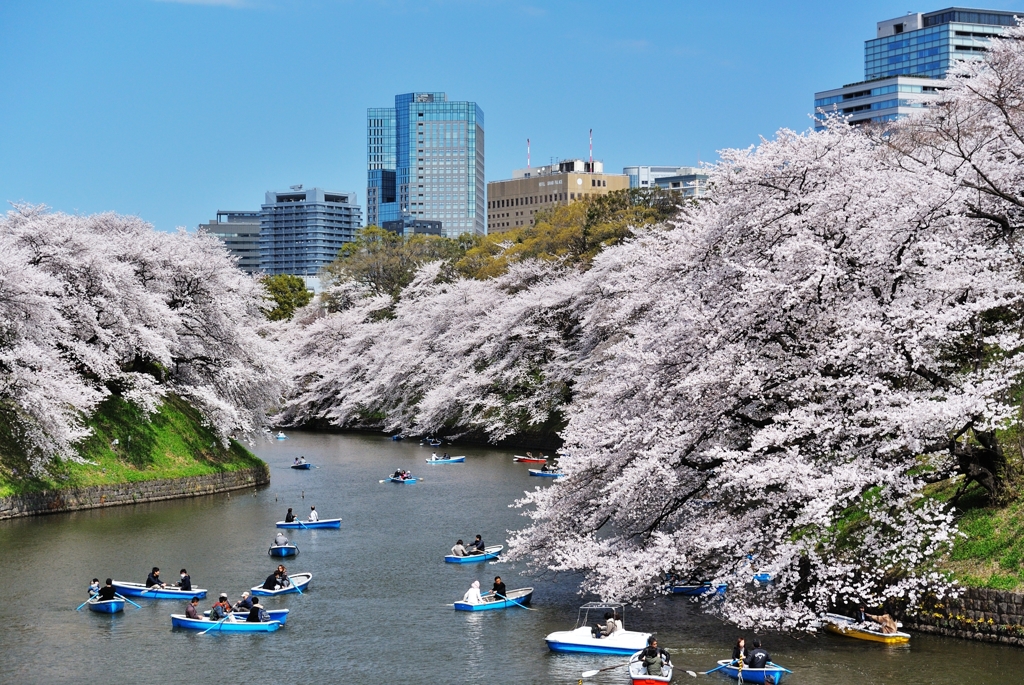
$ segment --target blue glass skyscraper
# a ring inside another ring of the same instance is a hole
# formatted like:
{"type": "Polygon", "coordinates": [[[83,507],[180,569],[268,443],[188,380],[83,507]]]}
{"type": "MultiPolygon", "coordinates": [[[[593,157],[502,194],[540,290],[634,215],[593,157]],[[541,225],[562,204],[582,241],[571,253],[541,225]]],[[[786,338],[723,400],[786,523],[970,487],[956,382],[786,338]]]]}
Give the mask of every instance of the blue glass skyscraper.
{"type": "Polygon", "coordinates": [[[394,108],[371,108],[367,110],[367,225],[377,225],[406,218],[441,222],[445,235],[454,237],[463,233],[486,234],[484,159],[484,115],[475,102],[449,102],[445,93],[420,92],[396,95],[394,108]]]}

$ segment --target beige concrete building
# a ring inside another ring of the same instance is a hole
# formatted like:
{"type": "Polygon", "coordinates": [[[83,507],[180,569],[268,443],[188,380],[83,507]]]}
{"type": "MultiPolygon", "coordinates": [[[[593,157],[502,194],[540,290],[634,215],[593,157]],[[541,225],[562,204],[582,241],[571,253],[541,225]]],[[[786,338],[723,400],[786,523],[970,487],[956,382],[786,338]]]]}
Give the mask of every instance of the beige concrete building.
{"type": "Polygon", "coordinates": [[[566,160],[555,164],[529,169],[514,170],[512,179],[487,183],[487,200],[488,234],[497,233],[533,225],[538,212],[567,204],[587,196],[600,195],[629,188],[629,176],[622,174],[603,174],[603,164],[598,161],[592,163],[581,160],[566,160]]]}

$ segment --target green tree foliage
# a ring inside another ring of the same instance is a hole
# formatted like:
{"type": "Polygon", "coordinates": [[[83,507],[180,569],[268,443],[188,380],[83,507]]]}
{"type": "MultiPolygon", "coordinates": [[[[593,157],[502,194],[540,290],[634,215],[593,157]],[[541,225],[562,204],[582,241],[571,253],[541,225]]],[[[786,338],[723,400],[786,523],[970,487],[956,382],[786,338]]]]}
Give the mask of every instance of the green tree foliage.
{"type": "Polygon", "coordinates": [[[532,258],[549,261],[562,259],[566,265],[588,268],[594,256],[607,247],[621,242],[629,235],[631,228],[657,223],[668,219],[678,208],[680,195],[660,189],[628,189],[574,202],[537,215],[535,225],[493,234],[477,240],[456,265],[458,272],[464,276],[482,279],[495,277],[504,273],[510,263],[532,258]]]}
{"type": "Polygon", "coordinates": [[[302,278],[294,275],[281,274],[265,277],[262,282],[268,293],[267,302],[275,306],[265,308],[266,317],[274,321],[291,319],[295,311],[309,303],[313,294],[307,289],[302,278]]]}
{"type": "Polygon", "coordinates": [[[371,226],[361,230],[357,235],[357,240],[347,244],[339,251],[337,259],[323,270],[327,280],[334,282],[351,281],[362,284],[378,295],[389,295],[396,300],[403,288],[411,282],[417,268],[425,263],[439,260],[450,263],[461,257],[472,242],[469,238],[454,239],[422,234],[406,237],[376,226],[371,226]]]}

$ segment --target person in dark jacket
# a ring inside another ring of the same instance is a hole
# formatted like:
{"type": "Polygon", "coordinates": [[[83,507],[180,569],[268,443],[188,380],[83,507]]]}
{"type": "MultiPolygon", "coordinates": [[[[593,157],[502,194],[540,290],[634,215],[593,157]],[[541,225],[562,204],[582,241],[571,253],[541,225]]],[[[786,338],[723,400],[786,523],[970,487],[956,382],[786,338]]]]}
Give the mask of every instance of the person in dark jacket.
{"type": "Polygon", "coordinates": [[[735,646],[734,647],[732,655],[732,660],[735,661],[741,659],[747,660],[748,652],[745,645],[745,638],[739,637],[735,646]]]}
{"type": "Polygon", "coordinates": [[[191,591],[192,589],[191,580],[187,570],[183,568],[180,572],[180,580],[174,585],[185,591],[191,591]]]}
{"type": "Polygon", "coordinates": [[[253,602],[248,591],[242,592],[241,598],[234,606],[234,611],[239,612],[246,612],[250,611],[253,605],[253,602]]]}
{"type": "Polygon", "coordinates": [[[485,545],[482,540],[481,535],[476,535],[474,542],[470,544],[470,550],[471,554],[481,554],[485,552],[485,545]]]}
{"type": "Polygon", "coordinates": [[[108,601],[116,598],[116,591],[112,584],[112,578],[106,578],[105,585],[98,590],[97,599],[101,601],[108,601]]]}
{"type": "Polygon", "coordinates": [[[648,638],[648,646],[641,653],[639,658],[643,663],[646,669],[648,675],[657,676],[665,675],[662,670],[664,666],[671,666],[671,661],[669,653],[665,650],[658,647],[657,640],[653,635],[648,638]]]}
{"type": "Polygon", "coordinates": [[[764,669],[771,660],[769,653],[762,648],[760,640],[755,639],[753,642],[753,649],[749,652],[748,659],[746,664],[747,668],[756,669],[764,669]]]}
{"type": "Polygon", "coordinates": [[[202,618],[198,613],[197,606],[199,602],[199,597],[194,595],[186,607],[185,614],[186,618],[197,620],[201,620],[202,618]]]}
{"type": "Polygon", "coordinates": [[[280,572],[276,570],[268,576],[261,589],[268,590],[275,590],[280,589],[281,585],[280,572]]]}
{"type": "Polygon", "coordinates": [[[157,567],[153,567],[151,573],[148,575],[145,583],[147,588],[154,587],[165,588],[165,584],[159,579],[160,569],[157,567]]]}
{"type": "Polygon", "coordinates": [[[293,508],[288,508],[285,519],[285,523],[290,523],[294,522],[296,518],[293,512],[293,508]]]}
{"type": "Polygon", "coordinates": [[[262,605],[259,602],[258,598],[256,598],[245,622],[264,622],[269,620],[269,616],[262,605]]]}
{"type": "Polygon", "coordinates": [[[507,597],[507,591],[505,583],[502,581],[500,576],[495,577],[493,586],[491,592],[498,597],[503,598],[507,597]]]}

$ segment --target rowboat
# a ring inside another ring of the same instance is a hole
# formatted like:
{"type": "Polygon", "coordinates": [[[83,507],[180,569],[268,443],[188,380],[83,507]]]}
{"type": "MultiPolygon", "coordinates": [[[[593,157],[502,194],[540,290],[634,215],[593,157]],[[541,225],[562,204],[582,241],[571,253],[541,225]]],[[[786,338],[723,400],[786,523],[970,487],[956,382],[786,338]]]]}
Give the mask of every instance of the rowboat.
{"type": "Polygon", "coordinates": [[[861,623],[850,617],[836,614],[826,614],[823,623],[824,629],[832,633],[858,639],[889,644],[901,644],[909,642],[911,635],[902,632],[890,633],[884,633],[877,624],[861,623]]]}
{"type": "Polygon", "coordinates": [[[291,585],[287,587],[276,590],[267,590],[260,586],[252,587],[251,591],[253,595],[264,596],[277,596],[286,594],[297,593],[301,590],[304,592],[311,581],[312,573],[297,573],[295,574],[290,574],[291,585]]]}
{"type": "Polygon", "coordinates": [[[528,469],[528,471],[531,476],[544,477],[555,478],[562,477],[564,474],[560,472],[552,471],[545,471],[538,469],[528,469]]]}
{"type": "Polygon", "coordinates": [[[727,584],[713,584],[709,582],[691,583],[676,585],[672,585],[670,588],[671,593],[687,596],[698,596],[711,593],[720,594],[725,594],[727,588],[727,584]]]}
{"type": "Polygon", "coordinates": [[[659,676],[649,675],[641,659],[643,651],[642,649],[633,655],[628,665],[629,673],[632,680],[632,685],[655,685],[671,682],[673,667],[669,664],[663,664],[662,669],[662,675],[659,676]]]}
{"type": "Polygon", "coordinates": [[[250,622],[229,617],[221,621],[212,621],[208,618],[200,619],[191,619],[182,614],[171,614],[172,628],[218,632],[244,632],[248,633],[259,632],[272,632],[278,630],[283,623],[275,620],[264,622],[250,622]]]}
{"type": "Polygon", "coordinates": [[[771,573],[765,572],[761,572],[753,574],[753,582],[758,583],[764,584],[772,581],[773,577],[771,573]]]}
{"type": "Polygon", "coordinates": [[[282,432],[278,432],[275,436],[276,439],[281,440],[287,439],[287,436],[282,432]]]}
{"type": "Polygon", "coordinates": [[[441,458],[435,459],[431,458],[425,459],[426,463],[431,464],[461,463],[465,462],[466,456],[457,456],[459,457],[441,458]]]}
{"type": "MultiPolygon", "coordinates": [[[[276,609],[272,610],[266,610],[271,620],[276,621],[283,625],[286,623],[289,610],[287,609],[276,609]]],[[[240,616],[232,616],[237,620],[245,620],[249,612],[232,612],[240,614],[240,616]]],[[[208,610],[203,613],[204,618],[209,618],[210,611],[208,610]]]]}
{"type": "Polygon", "coordinates": [[[279,545],[274,544],[268,550],[269,556],[280,557],[291,557],[297,555],[299,551],[296,545],[291,544],[279,545]]]}
{"type": "Polygon", "coordinates": [[[544,457],[538,457],[514,455],[513,460],[514,462],[537,463],[546,463],[548,458],[544,457]]]}
{"type": "Polygon", "coordinates": [[[396,435],[391,436],[391,440],[395,441],[399,441],[404,439],[405,437],[404,435],[400,434],[396,435]]]}
{"type": "Polygon", "coordinates": [[[767,668],[757,669],[742,667],[738,661],[728,660],[721,660],[717,662],[721,671],[730,677],[746,683],[754,683],[772,685],[776,685],[782,681],[784,675],[792,672],[769,661],[767,668]]]}
{"type": "Polygon", "coordinates": [[[183,590],[169,586],[164,588],[154,586],[150,590],[144,584],[118,581],[113,581],[112,586],[122,595],[155,599],[167,599],[188,600],[195,596],[201,599],[206,597],[207,590],[196,588],[189,590],[183,590]]]}
{"type": "Polygon", "coordinates": [[[429,437],[426,441],[427,444],[434,447],[439,446],[443,444],[443,441],[439,440],[429,439],[429,437]]]}
{"type": "Polygon", "coordinates": [[[90,599],[87,605],[89,610],[95,612],[112,614],[122,612],[125,606],[125,599],[116,599],[106,600],[90,599]]]}
{"type": "Polygon", "coordinates": [[[399,478],[389,477],[385,481],[401,484],[415,484],[418,479],[413,477],[403,479],[399,478]]]}
{"type": "Polygon", "coordinates": [[[498,545],[496,546],[486,546],[483,554],[468,554],[464,556],[459,556],[452,554],[445,556],[444,560],[448,563],[456,563],[461,564],[470,563],[474,563],[496,559],[504,546],[498,545]]]}
{"type": "Polygon", "coordinates": [[[624,618],[624,605],[617,603],[589,602],[580,607],[576,627],[571,630],[554,632],[546,636],[545,640],[550,650],[556,652],[609,654],[629,656],[645,648],[650,634],[635,631],[619,630],[606,637],[594,637],[588,619],[590,611],[603,616],[603,612],[613,611],[624,618]]]}
{"type": "Polygon", "coordinates": [[[312,468],[312,464],[308,462],[303,463],[299,463],[293,464],[289,468],[300,470],[308,470],[312,468]]]}
{"type": "Polygon", "coordinates": [[[480,611],[502,609],[519,605],[528,605],[532,599],[533,587],[528,587],[509,591],[503,600],[490,592],[482,595],[482,602],[475,604],[460,601],[454,602],[454,609],[457,611],[480,611]]]}
{"type": "Polygon", "coordinates": [[[276,527],[288,529],[304,529],[327,528],[340,528],[341,518],[333,518],[331,519],[321,519],[317,521],[297,521],[290,522],[280,521],[276,522],[276,527]]]}

